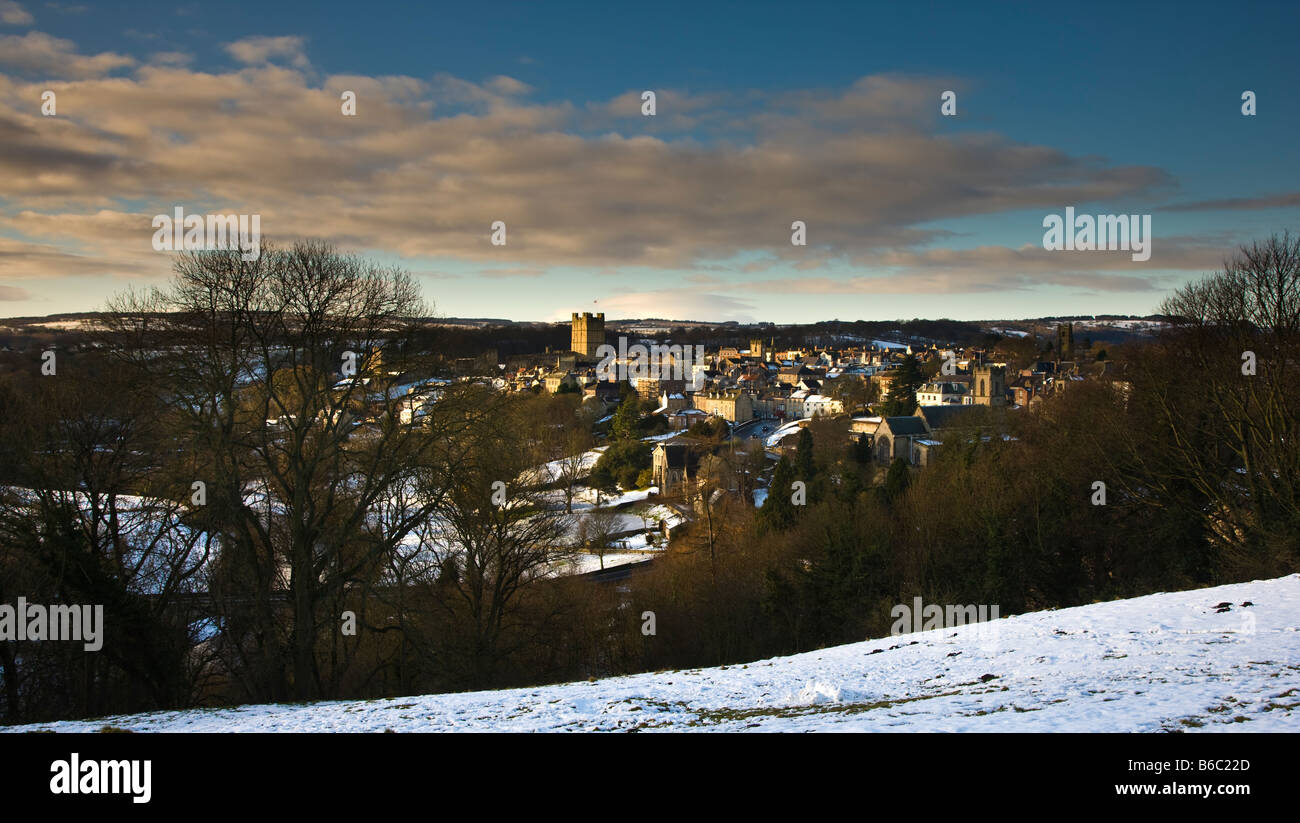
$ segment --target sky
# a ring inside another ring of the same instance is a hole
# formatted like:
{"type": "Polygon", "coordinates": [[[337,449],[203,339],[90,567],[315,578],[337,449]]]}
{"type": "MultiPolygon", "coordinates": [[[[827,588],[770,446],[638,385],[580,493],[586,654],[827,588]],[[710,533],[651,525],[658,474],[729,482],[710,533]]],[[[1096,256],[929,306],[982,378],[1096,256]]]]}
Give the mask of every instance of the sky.
{"type": "Polygon", "coordinates": [[[432,315],[549,321],[580,311],[604,311],[609,319],[637,317],[776,323],[905,318],[1005,319],[1068,314],[1151,314],[1173,288],[1213,272],[1237,246],[1300,226],[1300,102],[1295,91],[1300,4],[1207,4],[733,3],[270,3],[0,2],[0,317],[98,310],[116,293],[166,285],[175,253],[153,248],[156,214],[258,214],[264,244],[316,238],[418,276],[432,315]],[[1150,259],[1122,250],[1048,250],[1043,219],[1069,208],[1086,215],[1150,215],[1150,259]],[[806,245],[791,244],[793,222],[805,225],[806,245]],[[1244,91],[1254,92],[1255,115],[1242,114],[1244,91]],[[645,91],[655,92],[655,115],[642,113],[645,91]],[[955,93],[955,115],[940,111],[947,91],[955,93]],[[344,92],[355,94],[355,115],[343,114],[344,92]],[[495,222],[505,223],[505,244],[492,243],[495,222]]]}

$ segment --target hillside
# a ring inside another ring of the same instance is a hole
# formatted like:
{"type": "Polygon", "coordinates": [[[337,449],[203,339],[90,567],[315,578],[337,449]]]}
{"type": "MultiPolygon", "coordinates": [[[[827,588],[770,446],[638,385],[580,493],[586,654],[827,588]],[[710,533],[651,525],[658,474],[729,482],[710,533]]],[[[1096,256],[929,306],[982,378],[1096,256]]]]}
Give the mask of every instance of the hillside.
{"type": "Polygon", "coordinates": [[[736,666],[647,674],[535,688],[375,700],[152,713],[91,721],[39,724],[6,730],[92,731],[105,726],[136,731],[632,731],[636,730],[805,731],[1294,731],[1300,721],[1300,574],[1281,578],[1023,615],[985,624],[887,638],[736,666]]]}

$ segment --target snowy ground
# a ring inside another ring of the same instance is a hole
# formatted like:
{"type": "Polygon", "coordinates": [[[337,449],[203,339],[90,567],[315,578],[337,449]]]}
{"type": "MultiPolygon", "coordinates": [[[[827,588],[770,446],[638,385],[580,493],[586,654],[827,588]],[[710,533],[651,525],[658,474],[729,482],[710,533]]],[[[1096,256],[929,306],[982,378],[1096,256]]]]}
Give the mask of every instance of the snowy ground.
{"type": "MultiPolygon", "coordinates": [[[[613,549],[603,557],[603,568],[607,570],[622,566],[646,562],[654,558],[655,552],[649,549],[643,549],[639,546],[630,546],[637,551],[625,552],[613,549]]],[[[593,554],[582,554],[563,567],[561,572],[565,574],[581,574],[594,572],[602,570],[602,558],[593,554]]]]}
{"type": "MultiPolygon", "coordinates": [[[[630,730],[735,731],[1297,731],[1300,721],[1300,574],[1284,578],[1029,614],[986,624],[893,637],[741,665],[699,670],[665,672],[527,689],[301,705],[264,705],[221,710],[192,710],[8,728],[14,730],[86,731],[108,726],[139,731],[626,731],[630,730]]],[[[659,635],[692,629],[658,624],[659,635]]]]}

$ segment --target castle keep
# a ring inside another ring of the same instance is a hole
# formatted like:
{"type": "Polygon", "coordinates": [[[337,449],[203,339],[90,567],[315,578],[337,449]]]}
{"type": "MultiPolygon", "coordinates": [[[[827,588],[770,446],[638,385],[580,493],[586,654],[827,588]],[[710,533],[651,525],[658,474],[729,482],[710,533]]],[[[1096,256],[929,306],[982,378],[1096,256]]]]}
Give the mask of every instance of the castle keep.
{"type": "Polygon", "coordinates": [[[586,358],[597,358],[597,348],[605,343],[604,313],[591,314],[585,312],[581,315],[572,313],[571,342],[571,350],[586,358]]]}

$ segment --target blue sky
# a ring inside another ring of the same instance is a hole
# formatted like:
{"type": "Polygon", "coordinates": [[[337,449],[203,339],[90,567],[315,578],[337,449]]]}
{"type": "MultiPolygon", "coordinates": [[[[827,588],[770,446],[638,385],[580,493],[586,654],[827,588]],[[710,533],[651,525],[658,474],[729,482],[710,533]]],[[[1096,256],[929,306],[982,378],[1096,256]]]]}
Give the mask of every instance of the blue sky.
{"type": "Polygon", "coordinates": [[[0,144],[10,158],[0,188],[0,316],[96,309],[117,290],[165,282],[168,259],[149,248],[149,216],[170,210],[258,212],[270,237],[319,236],[418,273],[438,314],[548,320],[594,306],[616,316],[788,321],[909,317],[1001,318],[1087,312],[1149,313],[1171,287],[1209,272],[1234,245],[1297,226],[1300,159],[1296,4],[1092,4],[1083,9],[1056,5],[773,3],[226,4],[26,2],[0,2],[0,144]],[[1083,212],[1152,214],[1153,258],[1135,264],[1122,252],[1043,252],[1042,219],[1071,205],[1083,212]],[[336,109],[339,89],[357,87],[358,117],[345,121],[336,109]],[[498,215],[510,228],[506,247],[486,244],[487,224],[498,215]],[[657,116],[641,118],[636,97],[647,88],[659,95],[657,116]],[[809,246],[789,247],[790,220],[808,222],[809,246]],[[58,117],[40,117],[40,91],[59,93],[58,117]],[[940,91],[957,91],[958,116],[939,117],[940,91]],[[1256,92],[1258,115],[1241,116],[1241,92],[1256,92]]]}

